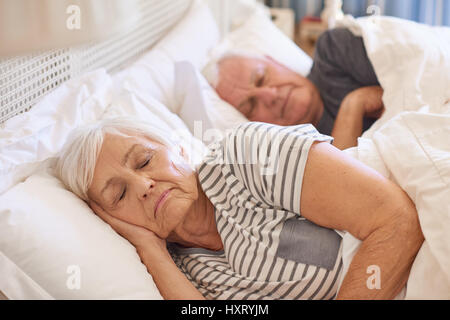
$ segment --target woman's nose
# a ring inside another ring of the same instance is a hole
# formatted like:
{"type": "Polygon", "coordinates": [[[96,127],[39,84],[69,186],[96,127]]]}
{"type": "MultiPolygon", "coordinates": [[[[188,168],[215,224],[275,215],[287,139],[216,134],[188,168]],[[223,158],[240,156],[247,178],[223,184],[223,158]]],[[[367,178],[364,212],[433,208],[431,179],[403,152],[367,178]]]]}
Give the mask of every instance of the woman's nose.
{"type": "Polygon", "coordinates": [[[154,189],[155,183],[153,179],[146,177],[139,176],[141,177],[137,178],[138,181],[136,182],[138,186],[137,187],[138,196],[140,200],[147,200],[150,196],[154,189]]]}

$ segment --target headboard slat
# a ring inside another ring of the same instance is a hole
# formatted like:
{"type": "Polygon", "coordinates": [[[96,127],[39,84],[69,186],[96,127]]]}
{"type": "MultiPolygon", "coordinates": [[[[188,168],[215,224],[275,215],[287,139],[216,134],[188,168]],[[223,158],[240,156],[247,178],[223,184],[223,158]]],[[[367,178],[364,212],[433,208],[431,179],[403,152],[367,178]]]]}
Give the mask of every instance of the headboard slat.
{"type": "Polygon", "coordinates": [[[27,111],[45,95],[66,81],[86,72],[99,68],[104,68],[109,72],[113,73],[121,69],[151,47],[169,31],[180,19],[185,13],[191,4],[193,0],[139,0],[139,7],[141,14],[140,19],[132,29],[106,40],[69,48],[63,48],[37,53],[8,58],[0,60],[0,124],[20,113],[27,111]]]}

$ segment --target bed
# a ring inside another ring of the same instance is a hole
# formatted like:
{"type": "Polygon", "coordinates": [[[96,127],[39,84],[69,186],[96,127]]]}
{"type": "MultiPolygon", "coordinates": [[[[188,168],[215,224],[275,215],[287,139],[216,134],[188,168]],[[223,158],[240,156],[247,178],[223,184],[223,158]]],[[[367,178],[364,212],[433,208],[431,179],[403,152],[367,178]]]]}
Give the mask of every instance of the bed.
{"type": "MultiPolygon", "coordinates": [[[[117,234],[90,210],[86,204],[64,188],[52,173],[53,162],[72,129],[106,117],[132,115],[142,118],[170,133],[187,148],[193,167],[200,161],[213,129],[217,134],[247,120],[217,96],[206,80],[210,67],[223,52],[236,49],[270,55],[297,72],[306,76],[313,61],[270,22],[266,8],[255,1],[238,1],[231,5],[229,1],[183,0],[158,1],[140,0],[142,19],[128,32],[106,40],[72,48],[61,49],[0,60],[0,274],[0,298],[19,299],[162,299],[151,277],[131,244],[117,234]]],[[[370,132],[366,133],[357,147],[347,152],[400,184],[416,202],[424,231],[427,240],[414,264],[408,287],[400,298],[419,299],[450,299],[450,147],[447,140],[450,135],[450,41],[440,41],[450,38],[449,28],[434,28],[389,18],[354,19],[348,16],[341,25],[362,36],[383,88],[389,88],[383,97],[388,111],[370,132]],[[393,66],[410,74],[402,86],[389,70],[393,66]],[[418,44],[413,35],[422,32],[427,40],[418,44]],[[378,36],[387,30],[398,30],[385,38],[378,36]],[[404,171],[404,163],[417,166],[404,171]],[[417,61],[404,59],[405,55],[417,57],[417,61]],[[428,83],[437,78],[432,89],[428,83]],[[387,66],[386,55],[391,64],[387,66]]],[[[357,240],[349,236],[343,241],[347,266],[359,244],[357,240]]]]}

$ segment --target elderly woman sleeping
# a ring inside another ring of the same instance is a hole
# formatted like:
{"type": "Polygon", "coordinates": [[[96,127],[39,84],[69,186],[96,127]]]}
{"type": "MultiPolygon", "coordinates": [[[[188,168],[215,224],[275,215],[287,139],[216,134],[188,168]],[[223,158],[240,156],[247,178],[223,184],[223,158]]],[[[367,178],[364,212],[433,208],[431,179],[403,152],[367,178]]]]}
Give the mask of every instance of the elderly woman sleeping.
{"type": "Polygon", "coordinates": [[[126,119],[109,119],[79,130],[62,153],[56,168],[58,174],[67,187],[90,205],[94,212],[132,243],[165,299],[392,299],[399,293],[406,283],[412,263],[424,239],[414,204],[402,189],[370,168],[351,158],[331,145],[332,138],[320,134],[310,125],[284,127],[268,124],[250,122],[233,129],[221,140],[211,144],[202,162],[195,170],[191,168],[186,150],[169,139],[169,135],[138,121],[126,119]],[[342,266],[342,235],[346,231],[363,242],[344,275],[342,266]],[[367,287],[367,268],[375,264],[381,272],[381,288],[374,289],[367,287]]]}

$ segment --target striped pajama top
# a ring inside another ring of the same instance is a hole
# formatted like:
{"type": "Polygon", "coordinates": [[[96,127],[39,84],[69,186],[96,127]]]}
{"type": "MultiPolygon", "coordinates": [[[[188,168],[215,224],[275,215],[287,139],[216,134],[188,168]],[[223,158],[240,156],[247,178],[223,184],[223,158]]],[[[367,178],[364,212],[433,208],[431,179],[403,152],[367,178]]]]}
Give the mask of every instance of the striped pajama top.
{"type": "Polygon", "coordinates": [[[303,177],[309,149],[315,141],[333,141],[330,137],[322,135],[311,125],[284,127],[263,123],[251,122],[246,123],[227,133],[222,140],[211,144],[207,155],[198,169],[198,175],[201,186],[215,208],[216,224],[224,246],[223,251],[212,251],[200,248],[186,248],[173,244],[168,245],[175,262],[206,299],[335,299],[342,271],[341,238],[335,230],[323,228],[303,218],[300,212],[300,200],[303,177]]]}

